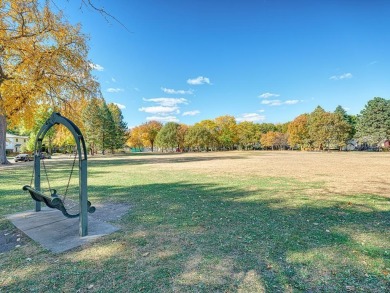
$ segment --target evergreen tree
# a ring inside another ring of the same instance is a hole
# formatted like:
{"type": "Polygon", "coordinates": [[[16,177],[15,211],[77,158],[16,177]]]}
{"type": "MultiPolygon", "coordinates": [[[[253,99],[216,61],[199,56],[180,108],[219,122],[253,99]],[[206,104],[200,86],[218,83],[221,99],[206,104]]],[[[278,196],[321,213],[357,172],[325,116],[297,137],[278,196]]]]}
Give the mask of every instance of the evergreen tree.
{"type": "Polygon", "coordinates": [[[99,148],[102,139],[103,133],[102,134],[103,125],[101,109],[101,104],[103,103],[102,99],[98,98],[93,98],[87,105],[84,109],[82,113],[83,120],[84,124],[85,132],[84,134],[86,142],[90,150],[91,155],[96,154],[99,148]]]}
{"type": "Polygon", "coordinates": [[[375,97],[366,104],[364,109],[363,109],[358,117],[356,128],[356,137],[362,142],[370,143],[371,145],[378,144],[381,140],[390,138],[390,101],[379,97],[375,97]]]}
{"type": "Polygon", "coordinates": [[[116,130],[114,119],[112,113],[109,108],[106,102],[103,99],[103,102],[101,106],[102,122],[103,125],[102,130],[102,135],[100,143],[101,150],[103,155],[105,154],[105,150],[109,149],[113,150],[115,148],[116,130]]]}
{"type": "Polygon", "coordinates": [[[356,132],[356,116],[347,114],[346,110],[342,107],[343,106],[338,105],[335,110],[334,113],[340,115],[341,119],[350,125],[350,130],[349,134],[347,138],[347,141],[353,138],[356,132]]]}
{"type": "Polygon", "coordinates": [[[119,107],[115,104],[111,102],[108,106],[108,107],[111,113],[114,123],[114,130],[115,128],[113,139],[113,143],[111,147],[112,153],[117,149],[123,148],[125,144],[126,140],[127,125],[123,118],[122,112],[119,107]]]}

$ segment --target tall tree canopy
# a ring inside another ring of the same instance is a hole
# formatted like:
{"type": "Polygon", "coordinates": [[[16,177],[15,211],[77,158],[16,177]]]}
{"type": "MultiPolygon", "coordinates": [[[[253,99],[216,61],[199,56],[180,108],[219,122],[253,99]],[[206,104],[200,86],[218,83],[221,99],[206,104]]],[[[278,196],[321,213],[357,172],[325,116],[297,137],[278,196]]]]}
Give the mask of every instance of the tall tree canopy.
{"type": "Polygon", "coordinates": [[[95,95],[97,84],[90,75],[91,67],[88,58],[88,49],[85,35],[81,33],[81,27],[72,25],[65,21],[61,14],[57,14],[50,10],[49,1],[44,3],[36,0],[0,0],[0,164],[7,163],[5,152],[5,135],[8,123],[12,125],[22,121],[28,126],[32,126],[34,122],[34,113],[41,104],[48,104],[55,111],[60,111],[65,114],[72,112],[79,101],[95,95]]]}
{"type": "Polygon", "coordinates": [[[156,138],[156,144],[162,148],[166,149],[170,148],[172,149],[178,147],[179,147],[179,136],[180,124],[179,124],[175,122],[167,122],[161,129],[158,134],[156,138]]]}
{"type": "Polygon", "coordinates": [[[142,124],[142,128],[143,132],[142,136],[144,141],[144,145],[149,146],[150,146],[153,153],[154,149],[154,144],[158,133],[163,126],[161,122],[153,120],[152,121],[148,121],[147,123],[142,124]]]}
{"type": "Polygon", "coordinates": [[[308,128],[308,114],[302,114],[295,118],[288,126],[288,142],[292,148],[296,147],[296,146],[302,149],[306,147],[310,147],[312,143],[311,142],[309,135],[308,128]]]}
{"type": "Polygon", "coordinates": [[[234,144],[238,142],[237,131],[237,126],[236,122],[235,117],[228,115],[224,115],[226,116],[220,116],[214,119],[217,126],[217,138],[221,148],[233,149],[234,144]]]}
{"type": "Polygon", "coordinates": [[[356,128],[356,137],[362,142],[366,142],[370,144],[378,144],[381,140],[390,138],[390,101],[379,97],[375,97],[366,104],[364,109],[361,112],[358,118],[356,128]]]}
{"type": "Polygon", "coordinates": [[[120,110],[119,106],[113,103],[109,103],[108,106],[112,116],[114,124],[114,132],[112,148],[112,152],[113,154],[115,149],[120,149],[125,145],[127,137],[127,124],[124,120],[121,109],[120,110]]]}
{"type": "Polygon", "coordinates": [[[245,149],[247,149],[247,150],[251,147],[253,148],[255,144],[259,143],[261,135],[260,129],[259,125],[252,122],[247,121],[243,121],[237,125],[237,135],[239,144],[245,149]]]}

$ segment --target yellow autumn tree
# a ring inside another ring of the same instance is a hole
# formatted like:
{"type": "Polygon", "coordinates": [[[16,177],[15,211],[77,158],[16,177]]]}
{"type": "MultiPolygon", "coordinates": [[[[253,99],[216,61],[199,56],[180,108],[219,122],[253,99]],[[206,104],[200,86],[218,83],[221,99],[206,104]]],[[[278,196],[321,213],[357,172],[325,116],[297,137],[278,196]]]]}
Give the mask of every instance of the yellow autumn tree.
{"type": "Polygon", "coordinates": [[[143,125],[139,125],[129,130],[128,134],[127,135],[128,138],[126,142],[127,145],[134,148],[138,148],[140,151],[144,146],[143,141],[146,139],[142,136],[147,132],[145,132],[145,128],[143,125]]]}
{"type": "Polygon", "coordinates": [[[148,121],[148,122],[141,125],[142,138],[143,144],[144,145],[148,147],[151,147],[152,153],[154,150],[154,143],[156,139],[158,133],[163,126],[161,122],[153,120],[152,121],[148,121]]]}
{"type": "Polygon", "coordinates": [[[64,115],[77,119],[81,103],[95,94],[98,86],[91,76],[91,64],[88,58],[88,49],[85,35],[81,33],[81,27],[72,25],[65,21],[62,15],[55,13],[50,9],[49,2],[33,0],[0,0],[0,164],[7,164],[5,152],[5,136],[7,124],[16,125],[24,122],[26,129],[32,126],[35,111],[42,105],[48,105],[52,111],[60,111],[64,115]]]}

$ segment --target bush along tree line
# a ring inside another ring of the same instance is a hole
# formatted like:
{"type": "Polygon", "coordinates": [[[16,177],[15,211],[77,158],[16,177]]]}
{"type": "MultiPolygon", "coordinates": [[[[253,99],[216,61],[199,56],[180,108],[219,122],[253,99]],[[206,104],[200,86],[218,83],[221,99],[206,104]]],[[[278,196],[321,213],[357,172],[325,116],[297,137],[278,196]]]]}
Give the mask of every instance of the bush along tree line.
{"type": "Polygon", "coordinates": [[[257,123],[245,121],[238,123],[234,117],[228,115],[218,117],[212,120],[203,120],[191,126],[174,122],[169,122],[165,124],[155,121],[151,121],[132,128],[128,133],[127,145],[137,150],[149,148],[153,151],[157,148],[161,151],[210,151],[240,149],[245,150],[263,149],[268,150],[284,150],[288,149],[305,150],[372,150],[389,147],[390,127],[390,100],[376,97],[367,103],[359,115],[350,115],[339,105],[334,112],[328,112],[318,105],[311,113],[299,115],[293,121],[282,124],[264,123],[257,123]]]}

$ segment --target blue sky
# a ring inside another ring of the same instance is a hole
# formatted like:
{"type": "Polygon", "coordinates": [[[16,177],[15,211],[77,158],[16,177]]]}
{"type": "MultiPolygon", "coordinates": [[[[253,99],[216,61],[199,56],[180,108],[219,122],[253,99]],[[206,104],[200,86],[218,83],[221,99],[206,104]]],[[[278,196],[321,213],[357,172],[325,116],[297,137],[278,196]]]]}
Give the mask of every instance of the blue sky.
{"type": "Polygon", "coordinates": [[[390,99],[390,1],[347,0],[343,1],[287,0],[196,1],[176,0],[154,1],[149,0],[125,1],[94,0],[96,7],[102,7],[122,23],[126,28],[109,17],[107,22],[99,13],[81,5],[81,1],[71,1],[64,3],[64,14],[72,23],[81,22],[84,33],[89,34],[90,58],[94,65],[94,74],[101,85],[103,95],[108,102],[114,102],[121,106],[124,117],[129,126],[135,126],[152,119],[163,121],[175,121],[191,125],[202,120],[228,114],[236,117],[237,121],[284,123],[303,113],[309,113],[318,105],[331,112],[340,104],[351,114],[358,114],[369,100],[376,96],[390,99]]]}

